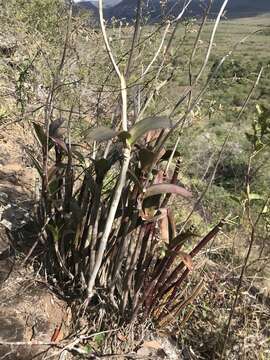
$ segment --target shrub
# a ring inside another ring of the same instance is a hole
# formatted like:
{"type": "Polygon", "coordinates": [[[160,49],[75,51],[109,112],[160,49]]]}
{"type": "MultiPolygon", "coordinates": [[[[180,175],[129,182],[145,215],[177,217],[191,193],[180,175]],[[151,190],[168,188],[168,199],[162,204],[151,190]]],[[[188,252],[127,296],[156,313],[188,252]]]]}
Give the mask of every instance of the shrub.
{"type": "MultiPolygon", "coordinates": [[[[232,59],[227,62],[227,63],[223,65],[221,70],[219,71],[215,77],[217,81],[217,85],[223,82],[225,83],[229,80],[232,80],[236,82],[240,82],[248,76],[248,71],[246,67],[242,66],[242,64],[237,60],[232,59]]],[[[219,64],[219,60],[215,60],[210,71],[210,75],[214,72],[218,65],[219,64]]]]}
{"type": "Polygon", "coordinates": [[[179,288],[192,268],[192,258],[219,232],[222,222],[213,228],[195,247],[189,254],[183,252],[183,245],[192,236],[188,233],[177,234],[173,213],[168,205],[173,193],[188,199],[192,194],[178,184],[179,167],[177,161],[172,175],[166,171],[165,166],[173,152],[159,146],[158,136],[152,133],[155,128],[169,128],[171,121],[160,116],[159,118],[147,118],[134,125],[128,132],[115,132],[108,128],[96,128],[88,133],[88,140],[100,142],[95,158],[90,158],[90,164],[86,166],[86,157],[77,147],[67,142],[61,133],[62,120],[57,120],[51,123],[48,138],[42,127],[35,123],[35,131],[41,146],[43,157],[43,164],[31,153],[29,153],[42,179],[42,193],[38,219],[41,238],[45,245],[44,264],[51,277],[55,277],[67,296],[87,299],[93,304],[100,303],[107,298],[106,303],[119,310],[126,320],[134,318],[138,312],[147,318],[150,314],[160,325],[171,321],[171,314],[177,314],[184,305],[179,288]],[[124,184],[102,256],[102,261],[95,282],[95,295],[89,294],[89,283],[101,249],[104,233],[114,202],[119,182],[117,178],[124,159],[121,148],[132,147],[131,158],[124,184]],[[105,157],[103,142],[112,138],[114,143],[105,157]]]}
{"type": "MultiPolygon", "coordinates": [[[[181,87],[178,99],[167,105],[165,86],[171,81],[174,69],[171,65],[170,47],[173,42],[181,17],[163,25],[162,39],[152,57],[140,36],[140,10],[138,6],[135,28],[127,53],[121,40],[116,52],[120,59],[115,59],[111,48],[114,44],[105,27],[101,5],[100,10],[101,32],[110,63],[106,63],[102,45],[101,57],[92,61],[102,74],[105,81],[91,88],[90,98],[95,90],[98,94],[94,115],[88,125],[91,130],[84,129],[78,145],[73,139],[72,126],[76,120],[73,110],[76,105],[77,84],[81,83],[67,66],[77,61],[77,51],[71,51],[70,42],[77,28],[73,28],[72,7],[64,13],[67,20],[66,33],[58,43],[51,38],[46,23],[39,30],[55,47],[55,54],[47,72],[46,98],[44,104],[44,123],[34,121],[33,125],[40,147],[38,157],[33,151],[27,150],[41,178],[41,190],[35,224],[38,228],[38,242],[43,244],[42,260],[50,281],[57,284],[65,297],[83,300],[85,308],[89,305],[98,310],[90,315],[101,324],[115,313],[115,323],[149,317],[160,326],[170,323],[186,305],[190,303],[202,288],[202,280],[185,299],[182,292],[187,278],[193,267],[193,259],[217,234],[225,221],[220,221],[201,239],[189,253],[184,252],[185,242],[193,235],[183,227],[178,232],[170,205],[173,196],[191,197],[191,193],[178,184],[180,168],[179,154],[174,147],[166,149],[167,140],[180,129],[181,134],[198,108],[200,114],[198,105],[212,78],[205,85],[201,82],[208,60],[209,53],[203,61],[198,75],[192,74],[192,64],[197,44],[190,58],[189,87],[181,87]],[[147,54],[148,66],[144,66],[143,58],[144,50],[147,54]],[[67,61],[71,53],[76,54],[71,61],[67,61]],[[72,85],[66,85],[71,79],[66,76],[72,76],[72,85]],[[67,119],[63,120],[63,114],[68,113],[67,119]],[[193,94],[193,86],[199,88],[193,94]],[[55,117],[59,110],[61,117],[55,117]]],[[[147,37],[150,45],[157,32],[155,28],[147,37]]],[[[226,57],[215,67],[214,76],[226,57]]],[[[40,6],[44,9],[42,4],[37,0],[31,5],[40,6]]],[[[76,107],[81,116],[81,103],[76,107]]],[[[47,5],[55,5],[55,1],[47,1],[47,5]]],[[[95,32],[92,44],[97,44],[95,32]]],[[[83,79],[91,83],[91,77],[83,79]]]]}

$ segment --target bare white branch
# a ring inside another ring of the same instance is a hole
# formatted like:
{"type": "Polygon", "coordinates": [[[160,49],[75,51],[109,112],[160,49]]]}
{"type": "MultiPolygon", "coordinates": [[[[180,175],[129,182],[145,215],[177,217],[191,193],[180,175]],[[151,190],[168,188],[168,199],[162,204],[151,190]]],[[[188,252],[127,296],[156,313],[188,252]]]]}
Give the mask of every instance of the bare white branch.
{"type": "MultiPolygon", "coordinates": [[[[113,197],[105,227],[100,243],[98,251],[96,257],[94,267],[90,276],[88,284],[88,302],[92,298],[94,291],[95,281],[102,263],[102,261],[112,227],[115,217],[119,202],[121,197],[122,191],[125,185],[127,173],[130,161],[131,153],[131,149],[126,145],[123,150],[123,154],[124,158],[121,169],[118,182],[115,190],[114,191],[113,197]]],[[[106,31],[104,24],[103,11],[103,1],[99,0],[99,11],[101,27],[104,40],[106,47],[112,63],[119,78],[121,84],[122,106],[122,127],[124,131],[127,131],[127,96],[126,81],[124,75],[120,72],[119,68],[116,63],[109,44],[106,31]]]]}
{"type": "Polygon", "coordinates": [[[212,49],[216,32],[222,15],[225,9],[228,2],[228,0],[225,0],[222,5],[216,19],[213,30],[211,36],[208,48],[204,61],[200,70],[196,78],[196,81],[194,82],[197,82],[201,76],[208,62],[212,49]]]}
{"type": "Polygon", "coordinates": [[[103,0],[99,0],[99,12],[100,24],[103,37],[106,48],[107,51],[115,71],[119,78],[121,87],[122,107],[122,127],[124,131],[127,131],[127,90],[126,81],[124,76],[121,72],[114,58],[108,39],[104,22],[103,9],[103,0]]]}

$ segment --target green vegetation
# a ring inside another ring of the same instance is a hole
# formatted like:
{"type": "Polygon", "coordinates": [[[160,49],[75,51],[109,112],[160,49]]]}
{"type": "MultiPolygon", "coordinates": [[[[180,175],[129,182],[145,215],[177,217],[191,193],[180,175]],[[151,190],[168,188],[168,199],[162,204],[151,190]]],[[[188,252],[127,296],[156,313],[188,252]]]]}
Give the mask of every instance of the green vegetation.
{"type": "MultiPolygon", "coordinates": [[[[87,319],[89,333],[108,330],[120,326],[138,326],[150,320],[155,328],[162,328],[175,334],[182,349],[190,345],[202,359],[234,359],[235,353],[242,359],[267,359],[269,336],[263,332],[266,323],[263,305],[256,319],[250,317],[252,303],[247,299],[251,285],[262,288],[269,273],[269,163],[270,127],[269,100],[270,78],[268,17],[222,21],[212,44],[210,40],[214,22],[193,19],[135,28],[115,21],[104,30],[92,25],[86,13],[73,13],[67,2],[54,0],[19,1],[11,0],[4,4],[0,17],[7,43],[5,49],[16,39],[15,49],[6,54],[0,41],[0,70],[3,75],[0,85],[0,121],[3,128],[11,126],[15,122],[21,123],[36,141],[33,146],[25,145],[26,152],[40,177],[39,201],[31,225],[35,239],[27,260],[38,250],[38,259],[49,282],[65,298],[77,305],[76,316],[87,319]],[[239,353],[239,348],[254,329],[255,323],[258,331],[256,354],[250,349],[239,353]],[[209,62],[204,59],[209,48],[209,62]],[[249,33],[244,42],[239,41],[249,33]]],[[[106,337],[101,334],[93,344],[82,344],[88,352],[102,347],[106,337]]]]}

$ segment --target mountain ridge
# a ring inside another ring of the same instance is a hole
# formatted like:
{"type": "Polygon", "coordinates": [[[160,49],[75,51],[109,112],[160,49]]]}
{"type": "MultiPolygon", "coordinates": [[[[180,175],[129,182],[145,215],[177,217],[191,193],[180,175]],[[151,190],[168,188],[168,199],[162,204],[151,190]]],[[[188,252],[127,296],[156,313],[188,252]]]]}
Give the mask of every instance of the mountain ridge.
{"type": "MultiPolygon", "coordinates": [[[[270,12],[270,0],[234,0],[229,2],[226,8],[226,17],[231,18],[255,16],[270,12]]],[[[134,18],[136,10],[137,0],[124,0],[112,7],[104,7],[104,16],[107,21],[113,18],[130,20],[134,18]]],[[[176,1],[178,0],[169,0],[166,8],[161,8],[159,0],[148,0],[147,14],[152,21],[157,21],[162,17],[162,13],[169,11],[172,7],[171,15],[177,15],[181,10],[185,0],[176,1]]],[[[198,0],[191,3],[186,13],[189,16],[196,16],[202,13],[202,7],[207,4],[207,0],[200,1],[198,0]]],[[[91,10],[96,15],[99,9],[89,1],[78,2],[76,6],[91,10]]],[[[220,8],[224,0],[218,0],[214,2],[211,11],[212,15],[216,14],[220,8]]]]}

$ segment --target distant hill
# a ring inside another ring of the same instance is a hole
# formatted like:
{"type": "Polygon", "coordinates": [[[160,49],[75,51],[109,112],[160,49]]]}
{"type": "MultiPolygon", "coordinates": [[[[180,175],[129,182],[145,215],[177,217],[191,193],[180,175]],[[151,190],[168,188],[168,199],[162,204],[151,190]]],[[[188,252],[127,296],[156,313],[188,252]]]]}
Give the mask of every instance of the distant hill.
{"type": "MultiPolygon", "coordinates": [[[[246,17],[258,15],[270,12],[270,0],[230,0],[227,6],[226,15],[229,18],[246,17]]],[[[104,15],[106,19],[110,19],[113,17],[120,19],[124,18],[128,20],[134,18],[136,8],[137,0],[124,0],[113,7],[108,7],[104,9],[104,15]]],[[[151,20],[157,20],[161,17],[162,11],[159,0],[148,0],[148,5],[147,12],[151,20]]],[[[194,0],[189,7],[186,15],[193,16],[203,13],[201,9],[204,2],[207,3],[207,0],[194,0]]],[[[172,8],[171,14],[174,15],[178,14],[181,10],[184,2],[184,0],[169,0],[167,6],[166,11],[172,8]]],[[[90,1],[85,1],[77,4],[77,6],[90,9],[95,13],[97,13],[97,7],[93,5],[90,1]]],[[[212,15],[217,13],[223,1],[221,0],[215,0],[212,9],[212,15]]]]}

